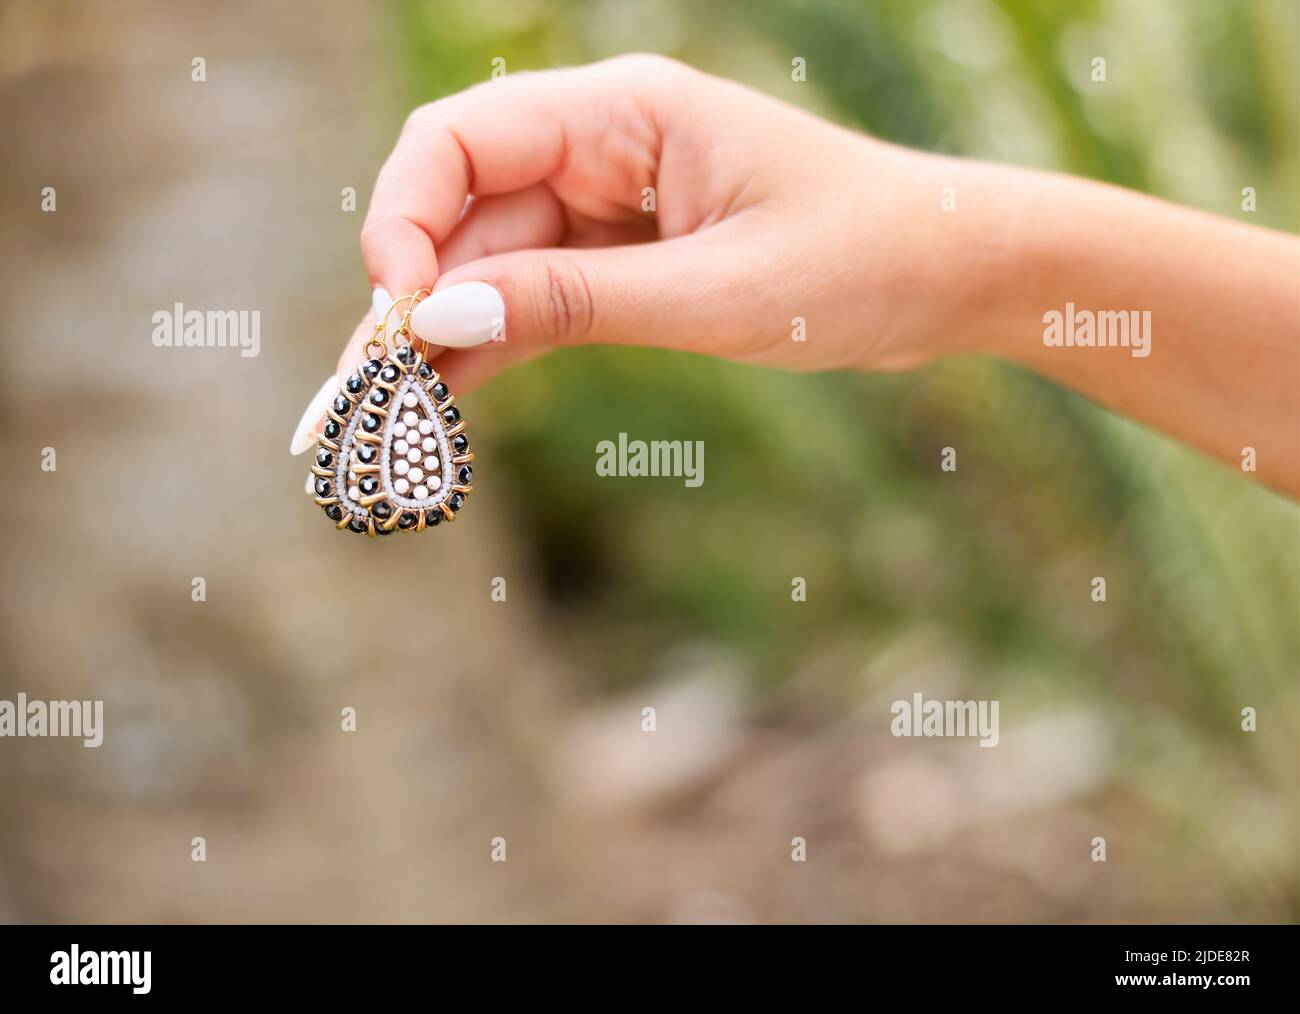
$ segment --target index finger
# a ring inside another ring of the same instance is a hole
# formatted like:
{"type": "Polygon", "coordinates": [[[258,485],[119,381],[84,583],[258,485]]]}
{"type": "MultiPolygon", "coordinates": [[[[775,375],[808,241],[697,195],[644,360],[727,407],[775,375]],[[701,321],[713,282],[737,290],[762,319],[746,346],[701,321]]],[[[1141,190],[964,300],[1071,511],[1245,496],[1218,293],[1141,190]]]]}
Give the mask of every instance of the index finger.
{"type": "Polygon", "coordinates": [[[417,109],[410,115],[395,147],[379,174],[361,236],[362,253],[372,284],[382,285],[395,296],[433,285],[438,275],[436,248],[454,229],[470,195],[483,196],[518,191],[548,178],[562,166],[566,152],[566,125],[586,115],[592,90],[573,85],[581,71],[550,71],[499,78],[417,109]]]}

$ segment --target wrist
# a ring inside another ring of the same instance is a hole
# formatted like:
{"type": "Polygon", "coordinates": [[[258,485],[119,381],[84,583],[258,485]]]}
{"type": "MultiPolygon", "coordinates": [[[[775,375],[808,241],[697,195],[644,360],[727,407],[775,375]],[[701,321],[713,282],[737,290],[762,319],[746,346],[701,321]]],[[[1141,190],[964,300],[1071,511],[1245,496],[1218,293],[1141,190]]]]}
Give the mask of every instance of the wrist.
{"type": "Polygon", "coordinates": [[[930,172],[937,195],[939,225],[936,248],[926,252],[923,262],[934,277],[932,284],[944,297],[937,301],[944,317],[931,336],[930,351],[934,358],[949,355],[1007,355],[1024,323],[1025,272],[1030,269],[1024,239],[1032,174],[984,162],[933,156],[930,172]]]}
{"type": "Polygon", "coordinates": [[[865,350],[866,369],[909,369],[955,354],[1006,354],[1006,329],[1017,311],[1022,240],[1020,236],[1024,184],[1016,170],[969,160],[923,153],[872,142],[877,148],[872,158],[871,177],[887,181],[888,197],[868,205],[862,224],[864,243],[873,252],[863,260],[868,276],[863,285],[864,307],[887,308],[880,341],[872,341],[865,350]]]}

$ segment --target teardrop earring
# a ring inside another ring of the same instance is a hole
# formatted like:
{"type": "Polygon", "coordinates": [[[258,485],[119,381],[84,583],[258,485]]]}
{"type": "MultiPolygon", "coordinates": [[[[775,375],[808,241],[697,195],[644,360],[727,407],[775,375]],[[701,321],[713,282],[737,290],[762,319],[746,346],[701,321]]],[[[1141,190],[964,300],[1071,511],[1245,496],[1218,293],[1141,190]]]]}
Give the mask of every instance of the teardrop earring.
{"type": "Polygon", "coordinates": [[[437,372],[414,347],[409,323],[413,309],[430,291],[425,288],[393,301],[364,348],[365,362],[345,380],[327,413],[311,470],[313,498],[336,527],[376,537],[399,531],[419,531],[454,519],[472,490],[472,454],[455,398],[437,372]],[[394,309],[405,302],[406,308],[392,336],[387,335],[387,319],[394,309]]]}

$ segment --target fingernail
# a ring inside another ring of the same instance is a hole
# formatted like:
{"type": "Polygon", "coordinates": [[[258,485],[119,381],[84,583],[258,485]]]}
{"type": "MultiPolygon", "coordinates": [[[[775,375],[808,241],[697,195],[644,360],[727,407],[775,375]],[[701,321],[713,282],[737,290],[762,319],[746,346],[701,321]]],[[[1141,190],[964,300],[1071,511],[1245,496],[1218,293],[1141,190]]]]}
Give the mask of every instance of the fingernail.
{"type": "Polygon", "coordinates": [[[500,292],[492,285],[481,282],[468,282],[454,285],[433,294],[418,304],[412,316],[411,326],[416,335],[427,342],[445,347],[466,348],[504,337],[504,302],[500,292]]]}
{"type": "Polygon", "coordinates": [[[338,381],[335,376],[328,376],[319,390],[310,401],[299,422],[292,438],[290,449],[292,455],[297,455],[309,449],[316,440],[315,429],[317,424],[323,417],[325,412],[337,390],[338,381]]]}
{"type": "MultiPolygon", "coordinates": [[[[378,286],[373,289],[372,296],[372,311],[375,322],[379,322],[390,308],[393,302],[392,298],[384,287],[378,286]]],[[[400,325],[403,307],[395,307],[389,317],[387,326],[389,334],[400,325]]]]}

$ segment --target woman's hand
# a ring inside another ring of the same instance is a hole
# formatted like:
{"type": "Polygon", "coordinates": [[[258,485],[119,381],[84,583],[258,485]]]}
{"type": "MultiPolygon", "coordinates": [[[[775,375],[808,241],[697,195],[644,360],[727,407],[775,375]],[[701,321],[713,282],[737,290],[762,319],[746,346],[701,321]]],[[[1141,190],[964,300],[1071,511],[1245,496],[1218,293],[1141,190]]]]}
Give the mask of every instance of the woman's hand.
{"type": "MultiPolygon", "coordinates": [[[[427,285],[436,291],[415,320],[416,333],[442,345],[488,340],[482,349],[444,353],[439,366],[455,390],[473,386],[507,365],[549,347],[585,343],[623,343],[670,347],[794,369],[897,367],[918,364],[939,351],[932,344],[952,303],[936,290],[935,265],[919,262],[909,238],[917,225],[904,175],[913,156],[851,133],[767,97],[660,57],[637,55],[575,69],[511,75],[422,107],[412,114],[377,183],[362,235],[363,255],[372,283],[397,296],[427,285]],[[491,293],[472,286],[463,297],[454,287],[470,282],[492,285],[504,301],[492,314],[491,293]],[[504,316],[504,341],[491,341],[494,316],[504,316]],[[806,341],[794,341],[801,317],[806,341]]],[[[340,372],[354,368],[372,325],[365,321],[340,361],[340,372]]]]}
{"type": "MultiPolygon", "coordinates": [[[[1300,246],[1293,237],[1228,222],[1112,187],[1056,175],[907,151],[843,129],[767,97],[661,57],[636,55],[573,69],[507,75],[413,112],[376,184],[360,243],[380,314],[393,296],[433,288],[412,317],[413,330],[438,353],[438,369],[457,392],[473,388],[502,369],[549,348],[589,342],[669,347],[789,369],[906,369],[954,352],[990,353],[1011,359],[1237,465],[1251,447],[1259,476],[1294,495],[1300,490],[1300,246]],[[1075,311],[1150,322],[1145,348],[1054,346],[1047,339],[1049,320],[1075,311]]],[[[337,384],[330,380],[305,413],[292,447],[304,450],[337,384]]],[[[356,369],[375,317],[361,323],[338,363],[340,377],[356,369]]]]}

